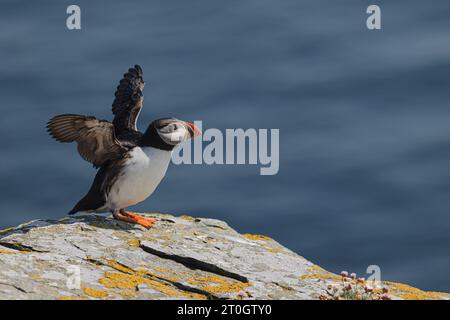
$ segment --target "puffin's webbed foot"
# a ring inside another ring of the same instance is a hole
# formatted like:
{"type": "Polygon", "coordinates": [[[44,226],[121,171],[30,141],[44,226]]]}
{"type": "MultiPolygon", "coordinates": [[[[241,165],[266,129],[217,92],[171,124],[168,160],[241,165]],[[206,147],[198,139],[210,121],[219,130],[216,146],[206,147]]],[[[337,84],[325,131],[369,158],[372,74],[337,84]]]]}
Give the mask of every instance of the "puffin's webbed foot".
{"type": "Polygon", "coordinates": [[[151,228],[153,225],[157,220],[157,219],[148,218],[146,217],[131,213],[127,212],[123,209],[122,208],[119,212],[113,213],[113,215],[115,219],[128,222],[141,225],[145,227],[146,228],[151,228]]]}

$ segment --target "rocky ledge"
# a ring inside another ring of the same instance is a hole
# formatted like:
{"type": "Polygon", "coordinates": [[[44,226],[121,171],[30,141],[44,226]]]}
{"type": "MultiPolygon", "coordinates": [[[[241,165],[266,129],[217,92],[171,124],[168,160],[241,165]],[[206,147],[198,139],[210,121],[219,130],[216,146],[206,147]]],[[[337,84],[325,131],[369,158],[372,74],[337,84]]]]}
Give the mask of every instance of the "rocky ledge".
{"type": "MultiPolygon", "coordinates": [[[[330,286],[341,285],[342,277],[326,271],[267,237],[263,236],[238,233],[222,221],[210,219],[185,216],[177,217],[165,214],[148,214],[159,219],[155,227],[147,230],[139,226],[117,221],[105,216],[93,215],[65,218],[58,220],[37,220],[12,228],[0,231],[0,299],[316,299],[329,297],[330,286]]],[[[406,285],[383,281],[384,296],[393,299],[450,299],[450,295],[445,293],[427,292],[406,285]]]]}

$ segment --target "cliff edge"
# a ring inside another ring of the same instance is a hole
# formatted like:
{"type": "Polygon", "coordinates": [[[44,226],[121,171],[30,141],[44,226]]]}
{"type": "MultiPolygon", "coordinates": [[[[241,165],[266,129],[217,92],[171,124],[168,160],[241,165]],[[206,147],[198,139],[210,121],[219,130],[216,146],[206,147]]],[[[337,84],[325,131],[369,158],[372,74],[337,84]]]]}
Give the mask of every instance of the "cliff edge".
{"type": "MultiPolygon", "coordinates": [[[[154,228],[147,230],[139,226],[117,221],[105,216],[91,215],[65,218],[58,220],[38,220],[0,231],[0,299],[316,299],[329,297],[330,286],[341,285],[342,277],[326,271],[267,237],[263,236],[238,233],[223,222],[218,220],[185,216],[177,217],[165,214],[150,214],[159,219],[154,228]]],[[[383,282],[386,294],[390,299],[450,299],[450,294],[424,291],[403,284],[383,282]]]]}

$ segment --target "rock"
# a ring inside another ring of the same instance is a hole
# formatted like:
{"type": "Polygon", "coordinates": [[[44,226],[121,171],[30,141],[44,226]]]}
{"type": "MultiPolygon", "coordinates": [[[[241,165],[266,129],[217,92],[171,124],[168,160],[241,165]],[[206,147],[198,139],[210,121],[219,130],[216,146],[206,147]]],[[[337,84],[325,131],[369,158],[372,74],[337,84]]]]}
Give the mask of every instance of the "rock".
{"type": "MultiPolygon", "coordinates": [[[[117,221],[101,215],[90,215],[64,218],[60,220],[37,220],[12,228],[0,231],[0,299],[319,299],[326,292],[328,285],[340,283],[341,277],[326,271],[267,237],[255,235],[241,235],[219,220],[183,216],[179,217],[163,214],[150,214],[159,219],[155,227],[147,230],[139,226],[117,221]]],[[[450,294],[427,292],[401,284],[387,282],[382,285],[390,288],[390,297],[398,299],[450,299],[450,294]]]]}

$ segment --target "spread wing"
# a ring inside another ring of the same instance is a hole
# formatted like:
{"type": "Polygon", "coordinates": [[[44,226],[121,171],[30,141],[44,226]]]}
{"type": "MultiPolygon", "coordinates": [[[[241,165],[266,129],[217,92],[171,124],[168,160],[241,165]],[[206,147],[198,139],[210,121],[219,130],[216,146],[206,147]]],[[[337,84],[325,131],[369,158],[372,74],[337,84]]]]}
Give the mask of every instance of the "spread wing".
{"type": "Polygon", "coordinates": [[[108,161],[120,158],[127,149],[121,145],[115,136],[113,124],[107,121],[99,120],[94,117],[69,114],[54,116],[47,124],[49,134],[59,142],[72,142],[76,141],[78,145],[78,151],[82,158],[91,163],[96,167],[100,167],[108,161]]]}
{"type": "Polygon", "coordinates": [[[129,69],[127,73],[125,73],[119,84],[115,93],[115,98],[112,105],[112,111],[114,115],[113,124],[118,135],[124,131],[137,131],[136,121],[143,106],[143,91],[145,83],[144,82],[142,68],[138,65],[133,66],[135,67],[129,69]]]}

